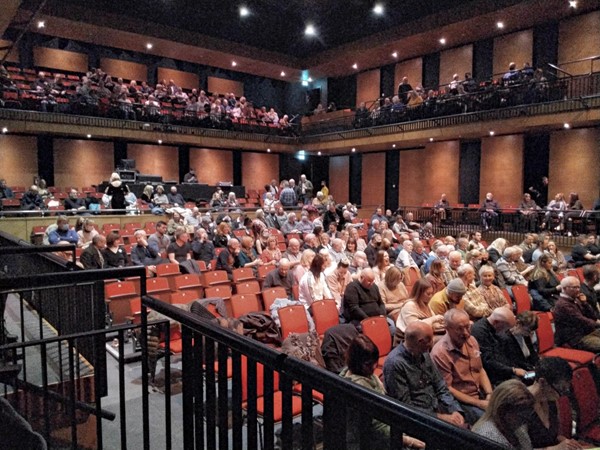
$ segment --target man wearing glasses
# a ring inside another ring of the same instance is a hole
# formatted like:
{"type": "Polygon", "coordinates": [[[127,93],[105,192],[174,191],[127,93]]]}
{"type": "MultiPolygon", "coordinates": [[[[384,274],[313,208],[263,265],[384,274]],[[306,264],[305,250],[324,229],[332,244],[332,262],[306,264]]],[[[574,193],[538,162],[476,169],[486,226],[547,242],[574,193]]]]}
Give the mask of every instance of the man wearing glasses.
{"type": "Polygon", "coordinates": [[[600,353],[600,320],[596,319],[593,308],[587,301],[586,297],[580,290],[580,282],[578,278],[571,276],[567,276],[561,281],[560,288],[560,296],[555,305],[554,311],[555,333],[555,341],[558,346],[567,345],[574,348],[595,353],[600,353]]]}

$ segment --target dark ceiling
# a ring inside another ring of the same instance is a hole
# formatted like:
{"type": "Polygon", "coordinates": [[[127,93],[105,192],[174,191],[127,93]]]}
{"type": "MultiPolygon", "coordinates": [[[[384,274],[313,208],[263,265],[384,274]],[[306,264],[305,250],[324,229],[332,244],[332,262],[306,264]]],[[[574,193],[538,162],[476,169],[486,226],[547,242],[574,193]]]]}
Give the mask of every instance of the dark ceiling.
{"type": "MultiPolygon", "coordinates": [[[[367,0],[230,0],[215,1],[196,0],[97,0],[84,3],[88,11],[108,12],[120,15],[131,15],[148,22],[175,27],[272,51],[299,58],[304,58],[377,33],[383,33],[383,39],[387,31],[413,21],[424,20],[430,15],[451,10],[459,5],[473,3],[473,0],[382,0],[378,2],[367,0]],[[307,22],[312,22],[318,31],[318,35],[310,38],[303,35],[307,22]],[[375,3],[384,4],[385,12],[380,17],[372,11],[375,3]],[[240,18],[239,7],[243,4],[251,11],[249,16],[240,18]]],[[[81,0],[50,0],[41,13],[53,14],[53,3],[63,9],[69,5],[82,6],[81,0]]],[[[29,0],[24,3],[36,3],[40,0],[29,0]]]]}

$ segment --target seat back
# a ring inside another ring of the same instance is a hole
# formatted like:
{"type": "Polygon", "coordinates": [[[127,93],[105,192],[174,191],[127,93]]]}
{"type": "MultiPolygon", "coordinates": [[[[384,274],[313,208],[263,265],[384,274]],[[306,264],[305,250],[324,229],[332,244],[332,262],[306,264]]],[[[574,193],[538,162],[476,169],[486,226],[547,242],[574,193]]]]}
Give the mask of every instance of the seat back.
{"type": "Polygon", "coordinates": [[[247,281],[239,283],[235,285],[236,293],[239,294],[254,294],[259,295],[261,291],[260,290],[260,283],[256,280],[250,280],[252,281],[247,281]]]}
{"type": "Polygon", "coordinates": [[[594,380],[588,367],[580,367],[573,372],[572,387],[578,410],[578,432],[581,438],[585,439],[585,433],[588,427],[594,423],[598,417],[598,396],[594,380]]]}
{"type": "Polygon", "coordinates": [[[559,398],[558,402],[559,416],[559,435],[563,436],[569,439],[572,437],[572,427],[573,413],[570,401],[568,396],[564,395],[559,398]]]}
{"type": "Polygon", "coordinates": [[[284,287],[279,286],[277,287],[267,288],[262,291],[262,295],[264,307],[264,310],[268,313],[270,313],[270,308],[271,306],[277,298],[287,298],[287,293],[284,287]]]}
{"type": "Polygon", "coordinates": [[[527,286],[518,284],[512,286],[512,291],[516,304],[516,312],[517,314],[521,312],[531,310],[531,298],[529,294],[527,286]]]}
{"type": "Polygon", "coordinates": [[[163,264],[158,264],[156,267],[156,274],[158,277],[162,277],[175,276],[180,274],[180,272],[179,265],[170,263],[165,263],[163,264]]]}
{"type": "Polygon", "coordinates": [[[514,309],[513,301],[507,289],[506,288],[502,288],[501,291],[507,301],[508,305],[510,306],[511,310],[515,310],[514,309]]]}
{"type": "Polygon", "coordinates": [[[232,272],[233,278],[233,282],[235,283],[239,283],[244,281],[255,280],[256,278],[252,269],[253,268],[245,267],[243,268],[238,268],[233,270],[232,272]]]}
{"type": "Polygon", "coordinates": [[[387,355],[390,351],[392,346],[392,339],[386,319],[384,316],[378,316],[376,317],[370,317],[361,321],[362,330],[363,334],[367,336],[377,345],[380,354],[380,358],[387,355]]]}
{"type": "Polygon", "coordinates": [[[228,277],[227,272],[223,270],[214,270],[208,271],[203,273],[203,281],[204,279],[203,285],[206,287],[225,284],[229,285],[230,281],[228,277]]]}
{"type": "Polygon", "coordinates": [[[238,318],[244,315],[252,312],[256,312],[261,310],[260,305],[258,298],[256,294],[236,294],[231,297],[231,306],[233,317],[238,318]]]}
{"type": "MultiPolygon", "coordinates": [[[[248,365],[251,364],[246,356],[242,355],[241,360],[241,370],[242,392],[242,402],[246,402],[248,399],[248,365]]],[[[257,398],[263,397],[265,395],[264,386],[264,367],[261,363],[256,363],[256,392],[257,398]]],[[[274,392],[279,391],[279,374],[277,371],[273,371],[273,380],[274,392]]]]}
{"type": "Polygon", "coordinates": [[[554,347],[554,333],[550,321],[549,316],[545,313],[537,313],[538,319],[538,327],[536,333],[538,344],[538,350],[541,355],[554,347]]]}
{"type": "Polygon", "coordinates": [[[232,295],[231,286],[227,285],[219,285],[215,286],[212,286],[205,288],[205,298],[216,297],[222,298],[225,300],[230,299],[232,295]]]}
{"type": "Polygon", "coordinates": [[[166,302],[170,302],[171,290],[167,278],[163,277],[154,277],[146,280],[146,288],[147,294],[166,302]]]}
{"type": "Polygon", "coordinates": [[[170,278],[171,284],[171,289],[174,291],[184,291],[189,292],[193,294],[198,298],[202,298],[203,291],[199,276],[195,274],[182,274],[170,278]]]}
{"type": "Polygon", "coordinates": [[[264,280],[269,272],[273,270],[273,267],[270,265],[263,265],[258,267],[258,279],[260,280],[264,280]]]}
{"type": "Polygon", "coordinates": [[[193,292],[187,291],[179,291],[171,294],[170,299],[170,304],[187,304],[198,299],[193,292]]]}
{"type": "Polygon", "coordinates": [[[311,308],[313,318],[316,330],[319,336],[323,336],[328,329],[339,324],[339,313],[336,305],[335,300],[320,300],[312,303],[311,308]]]}
{"type": "Polygon", "coordinates": [[[284,341],[290,333],[307,333],[309,330],[308,320],[306,316],[306,309],[301,305],[292,305],[278,309],[282,338],[284,341]]]}
{"type": "Polygon", "coordinates": [[[135,288],[135,284],[129,280],[120,282],[110,283],[105,285],[105,295],[107,299],[123,298],[130,297],[138,295],[135,288]]]}

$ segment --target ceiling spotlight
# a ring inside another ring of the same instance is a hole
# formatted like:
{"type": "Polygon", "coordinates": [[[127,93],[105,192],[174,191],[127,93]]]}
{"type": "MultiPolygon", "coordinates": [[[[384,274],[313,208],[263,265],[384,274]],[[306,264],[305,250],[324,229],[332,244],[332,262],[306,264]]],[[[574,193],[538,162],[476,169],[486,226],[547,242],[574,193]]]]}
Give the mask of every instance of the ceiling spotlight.
{"type": "Polygon", "coordinates": [[[445,45],[446,43],[446,39],[444,38],[440,38],[442,39],[439,39],[440,44],[445,45]]]}
{"type": "Polygon", "coordinates": [[[310,76],[307,80],[309,83],[312,82],[313,82],[313,80],[310,76]]]}
{"type": "Polygon", "coordinates": [[[432,142],[434,141],[434,138],[429,138],[429,141],[432,142]]]}
{"type": "Polygon", "coordinates": [[[495,133],[492,129],[490,132],[489,130],[489,134],[490,136],[494,136],[495,133]]]}
{"type": "Polygon", "coordinates": [[[283,71],[281,71],[280,75],[281,77],[285,77],[286,75],[287,74],[283,71]]]}
{"type": "Polygon", "coordinates": [[[378,15],[382,15],[384,12],[384,7],[382,4],[378,3],[373,8],[373,12],[378,15]]]}
{"type": "Polygon", "coordinates": [[[159,145],[161,145],[163,141],[159,139],[158,142],[159,145]]]}
{"type": "Polygon", "coordinates": [[[352,148],[351,151],[354,152],[356,151],[356,148],[352,148]]]}
{"type": "Polygon", "coordinates": [[[153,44],[151,43],[147,43],[146,46],[147,49],[150,50],[153,48],[153,44]]]}
{"type": "Polygon", "coordinates": [[[570,124],[568,123],[564,123],[563,127],[566,129],[570,129],[570,124]]]}
{"type": "Polygon", "coordinates": [[[270,147],[269,149],[268,147],[267,152],[270,153],[271,151],[270,147]]]}
{"type": "Polygon", "coordinates": [[[397,58],[398,56],[398,54],[395,50],[392,54],[392,57],[397,58]]]}
{"type": "Polygon", "coordinates": [[[314,26],[315,25],[309,24],[308,23],[305,29],[305,35],[308,36],[312,36],[316,35],[316,30],[314,26]]]}
{"type": "Polygon", "coordinates": [[[237,62],[236,61],[232,61],[231,63],[232,67],[236,67],[237,66],[237,62]]]}
{"type": "Polygon", "coordinates": [[[239,9],[240,18],[241,17],[247,17],[250,13],[249,9],[245,6],[241,6],[239,9]]]}
{"type": "Polygon", "coordinates": [[[91,139],[92,135],[91,134],[87,134],[87,138],[90,139],[91,139]]]}
{"type": "Polygon", "coordinates": [[[352,66],[352,68],[356,70],[357,68],[358,70],[358,64],[356,63],[355,62],[352,66]]]}
{"type": "Polygon", "coordinates": [[[44,28],[45,28],[45,21],[38,21],[37,26],[39,29],[44,28]]]}
{"type": "Polygon", "coordinates": [[[575,9],[573,8],[577,8],[577,1],[575,0],[569,0],[569,7],[575,9]]]}
{"type": "Polygon", "coordinates": [[[396,148],[396,144],[394,144],[393,143],[392,148],[396,148]]]}
{"type": "Polygon", "coordinates": [[[5,134],[8,132],[8,128],[7,127],[3,127],[2,129],[2,133],[5,134]]]}
{"type": "Polygon", "coordinates": [[[320,156],[322,155],[321,151],[318,151],[317,155],[320,156]]]}
{"type": "Polygon", "coordinates": [[[498,23],[497,21],[497,25],[496,23],[498,29],[503,29],[504,27],[504,23],[500,21],[498,23]]]}

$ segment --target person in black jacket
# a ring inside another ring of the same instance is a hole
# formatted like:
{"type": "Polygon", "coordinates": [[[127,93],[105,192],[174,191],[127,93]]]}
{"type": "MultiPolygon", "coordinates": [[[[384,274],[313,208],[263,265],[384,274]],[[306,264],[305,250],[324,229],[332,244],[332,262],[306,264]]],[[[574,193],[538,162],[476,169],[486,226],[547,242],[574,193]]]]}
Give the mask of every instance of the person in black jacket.
{"type": "Polygon", "coordinates": [[[21,210],[39,210],[44,208],[44,203],[42,198],[38,192],[38,188],[36,185],[32,185],[28,191],[24,195],[21,200],[21,210]]]}

